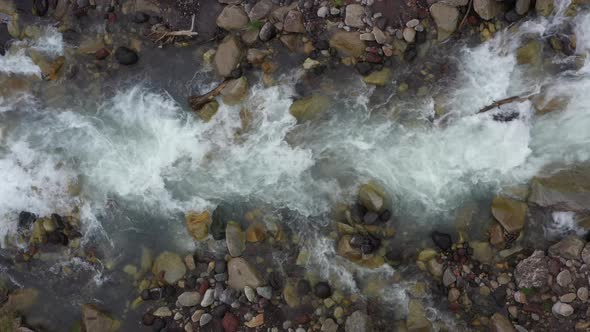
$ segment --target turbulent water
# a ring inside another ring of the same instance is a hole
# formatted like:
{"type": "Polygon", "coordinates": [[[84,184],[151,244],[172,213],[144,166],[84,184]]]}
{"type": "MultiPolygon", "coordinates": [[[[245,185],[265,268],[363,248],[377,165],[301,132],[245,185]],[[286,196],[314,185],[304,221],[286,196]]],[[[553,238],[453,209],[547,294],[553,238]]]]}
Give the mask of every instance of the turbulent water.
{"type": "MultiPolygon", "coordinates": [[[[223,105],[210,123],[204,123],[186,111],[183,101],[178,101],[165,91],[151,88],[149,82],[120,82],[121,89],[115,96],[78,96],[85,102],[62,108],[49,106],[35,94],[0,97],[0,179],[0,236],[15,231],[17,213],[24,209],[44,216],[55,211],[67,213],[80,205],[82,221],[90,238],[99,238],[112,249],[139,246],[126,242],[130,233],[140,233],[139,239],[152,238],[164,230],[173,244],[159,244],[163,247],[189,247],[193,245],[185,233],[181,212],[215,207],[225,201],[252,201],[297,212],[297,221],[313,223],[317,227],[327,224],[326,215],[335,203],[352,199],[359,183],[372,178],[382,184],[393,198],[395,213],[405,222],[436,226],[449,220],[448,214],[473,197],[486,197],[508,185],[522,183],[540,172],[590,159],[590,103],[587,97],[590,86],[590,15],[583,12],[572,18],[563,15],[568,3],[562,3],[556,15],[548,18],[537,18],[497,33],[493,39],[474,48],[464,47],[455,55],[459,71],[447,91],[445,107],[451,112],[431,124],[434,111],[433,95],[411,105],[387,105],[393,115],[399,110],[413,114],[418,122],[401,122],[373,111],[369,96],[372,91],[359,81],[340,93],[329,113],[316,122],[299,125],[287,110],[295,94],[293,83],[300,72],[287,73],[276,87],[254,84],[245,105],[252,113],[251,129],[241,134],[239,108],[223,105]],[[550,36],[565,24],[571,26],[577,38],[576,55],[586,55],[583,66],[574,69],[575,57],[554,57],[553,63],[573,68],[560,74],[532,72],[516,63],[515,51],[523,38],[550,36]],[[529,102],[507,105],[503,110],[476,114],[479,109],[501,98],[538,92],[544,85],[550,95],[571,97],[567,108],[541,117],[536,117],[529,102]],[[517,109],[521,115],[516,120],[507,122],[493,121],[493,114],[517,109]],[[68,190],[74,183],[81,186],[81,195],[72,197],[68,190]],[[118,211],[113,218],[107,218],[115,206],[118,211]],[[362,91],[351,98],[351,91],[362,91]]],[[[348,268],[334,265],[333,241],[319,237],[308,243],[322,254],[312,257],[310,264],[323,267],[323,274],[337,274],[344,283],[354,285],[354,279],[348,268]]],[[[40,75],[40,70],[22,50],[0,57],[0,72],[9,75],[40,75]]],[[[52,54],[62,54],[64,47],[60,33],[48,29],[43,37],[25,47],[52,54]]],[[[554,215],[556,224],[567,224],[571,216],[554,215]]],[[[205,91],[211,82],[190,82],[198,90],[205,91]]],[[[399,289],[393,288],[383,296],[400,299],[399,289]]]]}

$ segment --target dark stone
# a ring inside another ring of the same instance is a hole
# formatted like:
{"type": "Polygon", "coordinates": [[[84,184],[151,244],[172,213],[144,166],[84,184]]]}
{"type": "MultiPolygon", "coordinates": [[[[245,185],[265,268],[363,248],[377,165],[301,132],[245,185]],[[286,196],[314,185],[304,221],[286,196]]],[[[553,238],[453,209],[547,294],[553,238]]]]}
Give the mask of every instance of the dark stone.
{"type": "Polygon", "coordinates": [[[332,295],[332,291],[330,285],[326,282],[319,282],[315,285],[314,290],[314,294],[318,297],[322,299],[326,299],[332,295]]]}
{"type": "Polygon", "coordinates": [[[195,276],[190,276],[186,279],[185,284],[188,289],[195,289],[197,285],[197,279],[199,279],[195,276]]]}
{"type": "Polygon", "coordinates": [[[30,229],[37,218],[38,217],[34,214],[30,212],[25,211],[21,211],[19,215],[18,226],[18,231],[24,231],[30,229]]]}
{"type": "Polygon", "coordinates": [[[417,56],[417,51],[415,47],[410,47],[405,51],[404,56],[404,60],[408,62],[412,62],[417,56]]]}
{"type": "Polygon", "coordinates": [[[367,62],[374,63],[381,63],[383,59],[382,58],[381,56],[375,53],[367,53],[365,57],[365,59],[367,62]]]}
{"type": "Polygon", "coordinates": [[[90,6],[90,4],[89,0],[77,0],[76,2],[78,7],[81,8],[85,8],[90,6]]]}
{"type": "Polygon", "coordinates": [[[33,14],[41,17],[46,15],[47,12],[49,8],[49,5],[47,0],[33,0],[33,14]]]}
{"type": "Polygon", "coordinates": [[[441,249],[441,250],[446,251],[450,249],[452,245],[452,239],[450,235],[441,232],[435,231],[431,233],[431,237],[435,245],[441,249]]]}
{"type": "Polygon", "coordinates": [[[299,280],[296,287],[298,296],[299,295],[302,296],[309,294],[311,291],[311,286],[308,280],[302,279],[300,280],[299,280]]]}
{"type": "Polygon", "coordinates": [[[356,69],[359,74],[364,76],[369,74],[371,72],[372,68],[370,63],[364,62],[358,62],[355,66],[356,69]]]}
{"type": "Polygon", "coordinates": [[[11,36],[8,32],[7,24],[0,24],[0,56],[4,56],[6,52],[7,46],[8,41],[11,40],[11,36]]]}
{"type": "Polygon", "coordinates": [[[103,60],[107,58],[110,54],[110,52],[105,48],[101,48],[95,52],[95,58],[98,60],[103,60]]]}
{"type": "Polygon", "coordinates": [[[51,218],[56,225],[56,226],[58,230],[62,230],[65,228],[65,224],[62,217],[60,215],[53,213],[51,216],[51,218]]]}
{"type": "Polygon", "coordinates": [[[122,46],[121,46],[116,49],[115,53],[115,57],[118,63],[122,64],[123,65],[132,65],[136,63],[139,59],[139,58],[136,52],[126,47],[122,46]]]}
{"type": "Polygon", "coordinates": [[[313,45],[314,47],[319,50],[325,50],[329,49],[329,42],[325,40],[318,40],[313,43],[313,45]]]}
{"type": "Polygon", "coordinates": [[[426,31],[418,31],[420,32],[416,32],[415,41],[416,44],[419,45],[425,42],[427,38],[426,33],[426,31]]]}
{"type": "Polygon", "coordinates": [[[385,209],[379,216],[379,220],[383,222],[386,222],[390,220],[391,218],[391,211],[390,211],[387,209],[385,209]]]}
{"type": "Polygon", "coordinates": [[[225,260],[221,259],[215,261],[215,273],[219,274],[228,272],[227,271],[227,263],[225,260]]]}
{"type": "Polygon", "coordinates": [[[507,21],[512,23],[517,21],[520,19],[520,15],[518,15],[516,11],[514,9],[507,12],[504,17],[506,20],[507,21]]]}
{"type": "Polygon", "coordinates": [[[260,40],[264,42],[268,41],[272,39],[276,36],[277,32],[275,27],[274,26],[271,22],[266,22],[262,27],[259,33],[259,36],[260,40]]]}
{"type": "Polygon", "coordinates": [[[326,70],[328,68],[324,65],[318,65],[320,66],[315,67],[312,69],[312,73],[317,76],[322,75],[326,70]]]}
{"type": "Polygon", "coordinates": [[[176,296],[176,290],[173,286],[169,285],[167,285],[166,287],[165,285],[164,291],[165,297],[172,297],[176,296]]]}
{"type": "Polygon", "coordinates": [[[63,233],[62,232],[58,232],[59,243],[64,246],[67,246],[69,242],[69,240],[67,236],[63,233]]]}
{"type": "Polygon", "coordinates": [[[47,241],[48,243],[56,245],[61,244],[61,241],[58,232],[49,232],[51,233],[47,233],[47,241]]]}
{"type": "Polygon", "coordinates": [[[506,291],[507,288],[506,285],[502,285],[494,290],[492,294],[492,296],[494,299],[497,305],[502,307],[505,305],[507,296],[506,291]]]}
{"type": "Polygon", "coordinates": [[[365,214],[363,218],[363,221],[365,224],[372,225],[376,223],[379,217],[379,216],[377,213],[373,212],[369,212],[365,214]]]}
{"type": "Polygon", "coordinates": [[[166,321],[158,317],[159,318],[155,318],[152,325],[152,330],[155,331],[159,332],[166,327],[166,321]]]}
{"type": "Polygon", "coordinates": [[[162,293],[161,289],[157,288],[149,290],[149,293],[151,300],[155,300],[153,301],[160,300],[162,297],[162,293]]]}
{"type": "Polygon", "coordinates": [[[236,316],[229,312],[227,312],[224,316],[222,320],[222,325],[225,332],[236,332],[240,326],[241,325],[240,321],[236,316]]]}
{"type": "Polygon", "coordinates": [[[374,23],[379,29],[384,30],[386,29],[387,22],[387,18],[383,16],[382,16],[378,18],[374,21],[374,23]]]}
{"type": "Polygon", "coordinates": [[[142,299],[142,300],[147,301],[152,299],[150,293],[151,292],[147,289],[146,289],[142,291],[140,295],[142,299]]]}
{"type": "Polygon", "coordinates": [[[280,273],[275,271],[274,271],[269,274],[269,283],[271,287],[275,290],[279,290],[279,291],[283,289],[284,283],[283,279],[280,273]]]}
{"type": "Polygon", "coordinates": [[[492,117],[494,121],[503,122],[509,122],[518,118],[519,116],[519,112],[502,112],[500,113],[494,114],[492,117]]]}
{"type": "Polygon", "coordinates": [[[230,306],[222,303],[211,310],[211,315],[216,318],[219,319],[223,318],[226,313],[229,312],[230,308],[230,306]]]}
{"type": "Polygon", "coordinates": [[[133,16],[133,22],[139,24],[144,23],[148,21],[150,17],[149,15],[143,12],[136,12],[133,16]]]}
{"type": "Polygon", "coordinates": [[[148,23],[152,25],[158,24],[162,22],[163,20],[163,18],[159,16],[151,16],[148,23]]]}
{"type": "Polygon", "coordinates": [[[145,313],[142,317],[142,324],[146,326],[152,326],[154,323],[156,319],[157,318],[153,315],[149,313],[145,313]]]}
{"type": "Polygon", "coordinates": [[[241,77],[243,72],[241,67],[238,67],[231,71],[231,72],[229,77],[233,79],[237,79],[241,77]]]}

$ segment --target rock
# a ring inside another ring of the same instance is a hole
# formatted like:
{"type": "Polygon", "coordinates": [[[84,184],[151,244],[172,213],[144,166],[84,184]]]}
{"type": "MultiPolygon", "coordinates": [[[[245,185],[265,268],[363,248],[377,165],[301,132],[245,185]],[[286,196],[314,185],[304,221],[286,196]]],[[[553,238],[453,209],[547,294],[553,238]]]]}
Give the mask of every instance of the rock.
{"type": "Polygon", "coordinates": [[[157,308],[152,314],[157,317],[170,317],[172,316],[172,312],[168,307],[164,306],[157,308]]]}
{"type": "Polygon", "coordinates": [[[508,233],[516,233],[523,229],[526,220],[527,208],[526,204],[506,197],[498,196],[492,201],[492,213],[495,218],[508,233]]]}
{"type": "Polygon", "coordinates": [[[351,245],[352,239],[352,235],[343,235],[338,242],[337,249],[337,253],[341,256],[346,258],[352,261],[357,261],[362,259],[362,253],[359,246],[354,247],[351,245]]]}
{"type": "Polygon", "coordinates": [[[306,58],[302,66],[303,66],[303,69],[308,70],[310,70],[317,67],[321,65],[322,64],[318,61],[310,58],[306,58]]]}
{"type": "Polygon", "coordinates": [[[239,30],[244,28],[248,25],[249,21],[248,16],[241,6],[235,5],[231,5],[224,7],[222,11],[216,20],[216,25],[226,30],[231,31],[239,30]]]}
{"type": "Polygon", "coordinates": [[[388,35],[387,35],[380,29],[376,26],[374,26],[372,32],[373,35],[376,42],[380,44],[386,44],[390,42],[390,39],[388,35]]]}
{"type": "Polygon", "coordinates": [[[265,60],[267,56],[268,56],[272,53],[268,51],[252,48],[247,51],[246,58],[249,63],[253,64],[258,65],[262,64],[265,60]]]}
{"type": "Polygon", "coordinates": [[[448,287],[456,281],[456,277],[451,268],[446,268],[443,274],[443,285],[446,287],[448,287]]]}
{"type": "Polygon", "coordinates": [[[365,15],[364,7],[358,4],[350,4],[346,6],[346,13],[344,23],[348,26],[356,28],[360,28],[364,27],[363,18],[365,15]]]}
{"type": "Polygon", "coordinates": [[[254,28],[250,28],[240,33],[241,39],[246,45],[251,45],[255,44],[258,40],[259,33],[260,33],[259,29],[254,28]]]}
{"type": "Polygon", "coordinates": [[[555,316],[559,316],[568,317],[574,313],[574,308],[570,305],[565,303],[557,302],[552,306],[552,312],[555,316]]]}
{"type": "Polygon", "coordinates": [[[580,301],[585,302],[588,300],[589,296],[589,292],[587,287],[580,287],[577,291],[577,296],[580,301]]]}
{"type": "Polygon", "coordinates": [[[492,249],[489,243],[485,242],[474,241],[469,243],[473,250],[473,258],[481,263],[486,264],[491,264],[494,254],[492,249]]]}
{"type": "Polygon", "coordinates": [[[199,319],[199,324],[200,326],[204,326],[208,324],[213,318],[213,316],[212,315],[208,313],[204,313],[199,319]]]}
{"type": "Polygon", "coordinates": [[[133,22],[139,24],[147,22],[149,20],[150,16],[144,12],[140,11],[138,11],[134,13],[132,18],[133,22]]]}
{"type": "Polygon", "coordinates": [[[452,239],[450,235],[448,234],[436,231],[431,232],[431,238],[436,246],[442,250],[442,251],[446,251],[452,248],[452,239]]]}
{"type": "Polygon", "coordinates": [[[199,292],[191,291],[189,292],[185,292],[180,295],[177,300],[180,305],[186,307],[190,307],[198,305],[201,301],[201,296],[199,292]]]}
{"type": "Polygon", "coordinates": [[[323,6],[318,9],[317,14],[318,17],[323,18],[327,17],[330,13],[330,9],[328,7],[324,6],[323,6]]]}
{"type": "Polygon", "coordinates": [[[550,256],[557,256],[562,257],[566,259],[579,260],[581,257],[581,253],[584,248],[585,244],[583,240],[574,235],[571,235],[566,237],[557,243],[549,247],[548,252],[550,256]]]}
{"type": "Polygon", "coordinates": [[[272,297],[272,287],[268,286],[264,286],[266,287],[257,287],[256,290],[257,294],[262,297],[268,300],[270,300],[272,297]]]}
{"type": "Polygon", "coordinates": [[[474,0],[473,7],[476,13],[484,20],[489,20],[495,17],[500,9],[497,1],[493,0],[474,0]]]}
{"type": "Polygon", "coordinates": [[[323,332],[337,332],[338,330],[338,325],[333,319],[329,318],[322,323],[321,330],[323,332]]]}
{"type": "Polygon", "coordinates": [[[558,172],[549,177],[541,178],[533,178],[531,186],[531,193],[529,197],[530,202],[542,207],[552,208],[559,211],[587,211],[590,204],[590,168],[588,164],[584,164],[564,170],[558,172]]]}
{"type": "Polygon", "coordinates": [[[262,27],[260,30],[259,35],[260,40],[265,42],[270,40],[276,36],[276,29],[272,23],[270,22],[266,22],[262,27]]]}
{"type": "Polygon", "coordinates": [[[319,95],[313,95],[308,97],[295,101],[290,107],[289,111],[291,115],[295,117],[299,122],[309,121],[315,118],[329,107],[331,101],[327,97],[319,95]]]}
{"type": "MultiPolygon", "coordinates": [[[[205,239],[208,235],[208,228],[212,221],[209,212],[205,211],[201,213],[197,213],[193,211],[190,211],[185,218],[185,222],[188,230],[191,235],[197,240],[201,240],[205,239]]],[[[218,105],[219,104],[215,105],[210,102],[203,107],[198,113],[204,120],[208,121],[217,111],[218,105]]]]}
{"type": "Polygon", "coordinates": [[[240,103],[244,99],[248,92],[248,82],[245,76],[241,76],[240,78],[229,81],[227,84],[220,92],[223,102],[229,105],[235,105],[240,103]]]}
{"type": "Polygon", "coordinates": [[[139,58],[136,52],[133,50],[129,48],[122,46],[121,46],[116,49],[115,54],[115,58],[119,64],[126,65],[132,65],[138,62],[139,58]]]}
{"type": "Polygon", "coordinates": [[[332,294],[332,290],[330,286],[327,282],[318,282],[314,287],[314,295],[321,299],[325,299],[331,296],[332,294]]]}
{"type": "Polygon", "coordinates": [[[561,295],[559,298],[560,301],[564,303],[570,303],[574,301],[576,299],[577,295],[574,293],[566,293],[568,294],[561,295]]]}
{"type": "Polygon", "coordinates": [[[244,324],[246,326],[250,328],[255,328],[264,324],[264,313],[260,313],[244,324]]]}
{"type": "Polygon", "coordinates": [[[445,4],[441,2],[437,2],[430,6],[430,12],[437,26],[438,32],[438,41],[443,40],[447,38],[456,30],[458,22],[459,15],[459,11],[454,7],[445,4]]]}
{"type": "Polygon", "coordinates": [[[436,258],[433,258],[426,263],[426,267],[429,273],[431,273],[434,277],[439,278],[443,276],[443,265],[439,262],[438,262],[436,258]]]}
{"type": "Polygon", "coordinates": [[[510,321],[507,317],[499,313],[496,313],[491,316],[489,323],[490,332],[516,332],[516,330],[510,321]]]}
{"type": "Polygon", "coordinates": [[[283,24],[283,29],[285,32],[300,33],[306,33],[305,27],[303,23],[303,17],[301,13],[297,10],[290,10],[286,15],[283,24]]]}
{"type": "Polygon", "coordinates": [[[542,60],[541,56],[543,47],[539,41],[533,40],[528,42],[524,45],[517,49],[516,58],[518,64],[523,64],[536,65],[540,64],[542,60]]]}
{"type": "Polygon", "coordinates": [[[357,57],[361,56],[365,51],[365,45],[364,41],[360,40],[360,34],[357,32],[352,32],[338,31],[332,35],[329,41],[330,47],[334,48],[340,52],[344,55],[348,56],[357,57]]]}
{"type": "Polygon", "coordinates": [[[237,290],[243,290],[247,286],[254,288],[262,286],[263,282],[257,270],[253,267],[244,259],[240,257],[233,258],[227,263],[229,277],[228,281],[228,285],[233,288],[237,290]]]}
{"type": "MultiPolygon", "coordinates": [[[[4,304],[4,308],[9,308],[15,311],[25,311],[30,308],[37,303],[39,296],[39,290],[32,288],[23,288],[15,291],[9,294],[8,298],[4,304]]],[[[3,300],[7,298],[4,297],[3,300]]]]}
{"type": "Polygon", "coordinates": [[[244,289],[244,292],[247,299],[251,302],[255,302],[257,299],[256,294],[254,291],[254,289],[248,286],[247,285],[244,289]]]}
{"type": "Polygon", "coordinates": [[[572,278],[571,274],[569,270],[564,270],[560,272],[559,272],[556,277],[556,281],[558,285],[565,288],[565,287],[569,286],[572,282],[572,278]]]}
{"type": "Polygon", "coordinates": [[[205,293],[202,298],[200,305],[203,307],[207,307],[213,304],[214,300],[215,300],[214,295],[215,290],[211,288],[210,288],[206,290],[205,293]]]}
{"type": "Polygon", "coordinates": [[[223,77],[227,77],[230,76],[233,70],[236,69],[240,61],[241,55],[241,49],[238,41],[236,37],[232,35],[225,38],[219,45],[215,54],[213,61],[215,67],[218,74],[223,77]]]}
{"type": "Polygon", "coordinates": [[[360,186],[358,196],[360,201],[362,205],[370,211],[376,212],[380,212],[384,208],[385,198],[385,191],[379,186],[372,182],[360,186]]]}
{"type": "Polygon", "coordinates": [[[182,258],[178,255],[167,251],[163,252],[156,258],[152,267],[152,272],[157,278],[161,278],[169,284],[173,284],[182,278],[183,278],[186,272],[186,267],[183,262],[182,258]]]}
{"type": "Polygon", "coordinates": [[[530,7],[531,0],[517,0],[515,6],[516,13],[520,15],[524,15],[529,11],[530,7]]]}
{"type": "Polygon", "coordinates": [[[458,300],[461,294],[461,292],[456,288],[451,288],[448,293],[448,295],[447,297],[449,302],[454,302],[458,300]]]}
{"type": "Polygon", "coordinates": [[[546,257],[543,251],[537,250],[532,255],[517,264],[514,275],[519,288],[541,288],[547,284],[549,273],[547,261],[546,257]]]}
{"type": "Polygon", "coordinates": [[[82,323],[83,327],[86,332],[111,332],[118,331],[121,325],[119,321],[112,318],[108,315],[100,310],[95,306],[91,304],[86,304],[82,306],[82,323]]]}
{"type": "Polygon", "coordinates": [[[273,7],[273,4],[271,0],[261,0],[254,5],[248,14],[248,17],[249,15],[251,21],[255,21],[260,20],[266,17],[271,11],[273,7]]]}
{"type": "MultiPolygon", "coordinates": [[[[209,122],[212,118],[217,112],[219,107],[219,103],[215,100],[212,100],[196,111],[197,115],[205,122],[209,122]]],[[[197,239],[197,236],[203,239],[207,237],[208,231],[204,224],[197,226],[195,224],[193,229],[194,233],[189,228],[189,232],[197,239]]],[[[211,225],[213,224],[211,221],[211,225]]],[[[187,226],[188,228],[188,223],[187,226]]]]}
{"type": "Polygon", "coordinates": [[[378,71],[375,71],[368,75],[363,77],[363,80],[366,84],[378,86],[383,86],[391,82],[391,70],[386,67],[378,71]]]}
{"type": "Polygon", "coordinates": [[[433,331],[431,322],[427,319],[425,311],[421,303],[417,300],[411,299],[408,305],[408,313],[406,319],[406,326],[408,332],[428,332],[433,331]]]}
{"type": "Polygon", "coordinates": [[[239,320],[236,316],[229,312],[227,312],[223,317],[222,321],[222,325],[225,332],[236,332],[240,326],[240,322],[239,320]]]}
{"type": "Polygon", "coordinates": [[[553,12],[554,6],[554,1],[552,0],[537,0],[535,4],[535,9],[537,13],[538,14],[544,16],[548,16],[553,12]]]}
{"type": "Polygon", "coordinates": [[[416,34],[416,30],[412,29],[414,28],[409,28],[407,27],[403,29],[403,37],[405,41],[409,43],[413,43],[415,39],[416,34]]]}
{"type": "Polygon", "coordinates": [[[283,298],[289,307],[294,308],[300,305],[300,298],[297,292],[297,290],[295,286],[292,282],[288,282],[283,289],[283,298]]]}
{"type": "Polygon", "coordinates": [[[372,332],[373,330],[372,324],[369,316],[365,313],[359,310],[357,310],[350,315],[346,320],[345,325],[345,332],[372,332]]]}

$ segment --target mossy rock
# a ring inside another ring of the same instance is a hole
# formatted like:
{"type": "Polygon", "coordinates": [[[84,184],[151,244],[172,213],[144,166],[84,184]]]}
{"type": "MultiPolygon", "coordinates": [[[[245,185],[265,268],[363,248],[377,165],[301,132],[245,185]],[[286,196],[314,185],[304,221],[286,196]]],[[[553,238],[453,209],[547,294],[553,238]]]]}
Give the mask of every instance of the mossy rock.
{"type": "Polygon", "coordinates": [[[327,96],[314,95],[296,101],[291,105],[289,110],[290,114],[294,116],[299,122],[309,121],[315,118],[321,113],[327,109],[330,105],[330,100],[327,96]]]}
{"type": "Polygon", "coordinates": [[[388,68],[383,68],[382,70],[376,71],[373,72],[368,75],[363,77],[363,80],[366,84],[378,86],[383,86],[391,82],[391,70],[388,68]]]}
{"type": "Polygon", "coordinates": [[[212,100],[197,111],[197,115],[205,122],[209,122],[217,112],[219,107],[219,103],[215,100],[212,100]]]}
{"type": "Polygon", "coordinates": [[[542,59],[542,55],[543,47],[541,42],[534,40],[528,42],[517,50],[516,56],[518,64],[522,64],[537,65],[541,63],[542,59]]]}

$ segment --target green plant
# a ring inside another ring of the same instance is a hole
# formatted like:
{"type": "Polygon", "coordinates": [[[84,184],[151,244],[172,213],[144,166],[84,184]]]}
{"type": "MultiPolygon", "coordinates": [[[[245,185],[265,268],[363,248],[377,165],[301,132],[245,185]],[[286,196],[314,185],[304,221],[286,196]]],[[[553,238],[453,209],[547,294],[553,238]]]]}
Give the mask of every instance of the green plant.
{"type": "Polygon", "coordinates": [[[333,6],[338,7],[342,7],[345,3],[345,1],[343,0],[332,0],[332,2],[333,6]]]}
{"type": "Polygon", "coordinates": [[[248,25],[251,29],[261,29],[264,24],[262,21],[258,20],[256,20],[249,22],[248,25]]]}

